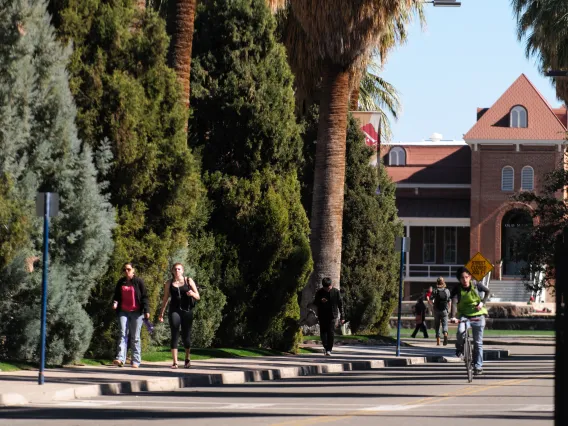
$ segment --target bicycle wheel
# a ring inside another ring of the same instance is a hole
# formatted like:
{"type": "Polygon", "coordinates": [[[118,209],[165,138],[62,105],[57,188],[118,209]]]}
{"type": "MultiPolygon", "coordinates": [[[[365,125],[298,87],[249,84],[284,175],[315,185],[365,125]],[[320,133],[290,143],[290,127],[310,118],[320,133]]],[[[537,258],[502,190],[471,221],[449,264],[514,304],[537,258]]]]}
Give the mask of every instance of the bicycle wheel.
{"type": "Polygon", "coordinates": [[[472,346],[468,331],[467,329],[464,338],[465,339],[464,344],[464,360],[466,368],[468,381],[471,383],[473,379],[473,361],[472,359],[473,355],[472,346]]]}

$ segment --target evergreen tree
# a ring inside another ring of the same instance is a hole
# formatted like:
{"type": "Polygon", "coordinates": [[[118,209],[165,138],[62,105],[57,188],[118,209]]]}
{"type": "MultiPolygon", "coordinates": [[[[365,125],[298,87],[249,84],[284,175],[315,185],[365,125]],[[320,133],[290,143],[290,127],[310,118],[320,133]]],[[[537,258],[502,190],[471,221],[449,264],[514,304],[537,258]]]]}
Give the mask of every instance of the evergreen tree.
{"type": "MultiPolygon", "coordinates": [[[[0,173],[8,184],[4,197],[17,204],[23,221],[30,224],[30,238],[9,256],[0,276],[1,332],[6,338],[6,355],[22,359],[38,359],[42,270],[26,271],[24,260],[30,256],[41,256],[43,221],[35,217],[34,199],[38,191],[57,192],[60,198],[60,213],[52,222],[50,233],[50,258],[47,339],[47,361],[61,363],[81,358],[90,343],[92,324],[84,308],[94,284],[106,270],[108,258],[113,246],[111,233],[114,226],[114,212],[103,193],[105,181],[97,182],[98,177],[90,147],[82,147],[75,126],[76,111],[69,88],[66,69],[70,51],[56,41],[44,0],[0,0],[0,142],[0,173]]],[[[100,145],[100,161],[108,157],[105,147],[100,145]]]]}
{"type": "Polygon", "coordinates": [[[341,279],[345,294],[346,304],[351,328],[354,332],[361,331],[372,331],[388,335],[389,318],[398,300],[398,278],[399,256],[394,247],[396,237],[403,235],[403,227],[398,218],[395,203],[395,187],[382,164],[378,165],[378,169],[370,165],[370,159],[374,151],[365,145],[359,123],[350,116],[347,132],[345,203],[343,221],[342,274],[341,279]]]}
{"type": "Polygon", "coordinates": [[[88,310],[95,319],[97,337],[92,348],[95,354],[114,350],[114,315],[110,303],[115,283],[121,275],[121,264],[126,261],[133,261],[139,274],[144,278],[149,289],[150,305],[153,312],[158,308],[164,280],[169,278],[169,268],[176,253],[187,244],[189,226],[197,221],[198,206],[204,196],[198,165],[187,146],[186,134],[187,114],[181,100],[181,91],[174,72],[166,64],[169,41],[165,31],[165,23],[153,9],[139,9],[133,0],[52,0],[50,4],[59,38],[72,41],[75,50],[69,66],[71,88],[78,106],[78,126],[81,138],[92,147],[99,147],[103,140],[108,139],[114,159],[105,176],[110,182],[110,199],[118,213],[118,226],[115,232],[115,249],[111,257],[109,272],[94,291],[88,310]]]}
{"type": "MultiPolygon", "coordinates": [[[[370,165],[373,150],[366,146],[359,124],[353,117],[349,117],[347,132],[345,191],[343,222],[343,237],[341,275],[342,290],[346,307],[346,314],[352,331],[370,331],[386,334],[388,330],[389,319],[398,299],[398,274],[399,258],[394,249],[395,237],[402,235],[403,229],[398,219],[395,203],[395,187],[382,164],[377,168],[370,165]],[[380,191],[377,195],[377,187],[380,191]]],[[[306,130],[304,134],[304,156],[306,163],[302,176],[302,199],[307,211],[311,205],[314,160],[318,118],[318,107],[311,107],[306,116],[306,130]]]]}
{"type": "Polygon", "coordinates": [[[301,164],[301,147],[300,128],[294,118],[293,78],[286,61],[284,49],[275,39],[275,21],[264,0],[213,1],[200,3],[193,45],[190,140],[201,155],[205,180],[209,190],[211,215],[205,231],[216,252],[202,255],[202,263],[207,265],[210,282],[223,291],[228,299],[217,338],[224,343],[261,345],[287,350],[295,350],[300,338],[297,294],[306,283],[312,266],[308,238],[308,222],[300,201],[300,186],[296,174],[301,164]]]}

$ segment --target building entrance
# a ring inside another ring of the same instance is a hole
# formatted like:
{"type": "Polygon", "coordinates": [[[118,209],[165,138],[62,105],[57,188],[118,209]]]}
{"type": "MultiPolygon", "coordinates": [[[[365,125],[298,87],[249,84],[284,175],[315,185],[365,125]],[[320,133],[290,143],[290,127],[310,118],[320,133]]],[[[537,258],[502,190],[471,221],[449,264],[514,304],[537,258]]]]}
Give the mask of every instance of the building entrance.
{"type": "Polygon", "coordinates": [[[527,210],[521,209],[515,209],[506,213],[502,221],[502,247],[503,269],[503,275],[508,276],[517,276],[521,275],[521,270],[526,264],[527,259],[523,255],[520,250],[521,239],[529,232],[533,224],[531,216],[527,210]]]}

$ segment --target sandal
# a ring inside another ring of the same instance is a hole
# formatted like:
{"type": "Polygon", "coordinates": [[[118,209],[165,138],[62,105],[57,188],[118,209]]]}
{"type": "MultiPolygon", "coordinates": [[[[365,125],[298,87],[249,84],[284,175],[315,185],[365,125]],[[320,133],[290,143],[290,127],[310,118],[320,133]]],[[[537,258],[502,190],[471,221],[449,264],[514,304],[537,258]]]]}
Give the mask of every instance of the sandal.
{"type": "Polygon", "coordinates": [[[189,359],[185,359],[184,368],[188,369],[189,367],[190,369],[191,364],[191,360],[189,359]]]}
{"type": "Polygon", "coordinates": [[[170,368],[172,369],[176,369],[178,368],[178,364],[176,361],[175,364],[174,362],[170,368]]]}

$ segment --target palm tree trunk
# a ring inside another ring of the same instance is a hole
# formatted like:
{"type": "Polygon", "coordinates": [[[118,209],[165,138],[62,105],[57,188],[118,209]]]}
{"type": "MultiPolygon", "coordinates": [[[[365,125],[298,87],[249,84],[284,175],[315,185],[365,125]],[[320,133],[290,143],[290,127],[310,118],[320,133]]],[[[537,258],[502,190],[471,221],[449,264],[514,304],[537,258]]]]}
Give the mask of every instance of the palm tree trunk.
{"type": "Polygon", "coordinates": [[[558,99],[562,100],[567,107],[568,105],[568,81],[566,80],[560,79],[556,79],[555,83],[556,87],[556,92],[558,99]]]}
{"type": "Polygon", "coordinates": [[[359,92],[359,86],[354,86],[351,93],[350,98],[350,110],[352,111],[356,111],[358,110],[359,92]]]}
{"type": "Polygon", "coordinates": [[[314,263],[314,270],[307,285],[302,292],[301,309],[302,320],[307,320],[308,305],[312,302],[315,292],[320,285],[323,277],[330,277],[334,287],[339,288],[340,282],[342,235],[342,221],[343,217],[346,143],[346,133],[349,97],[349,73],[342,67],[328,61],[325,65],[322,83],[317,143],[315,161],[314,184],[311,220],[311,246],[314,263]]]}
{"type": "Polygon", "coordinates": [[[191,63],[192,45],[196,7],[197,0],[170,0],[167,18],[168,33],[171,37],[170,50],[170,66],[175,70],[183,90],[182,93],[184,105],[189,109],[190,99],[190,79],[191,63]]]}

